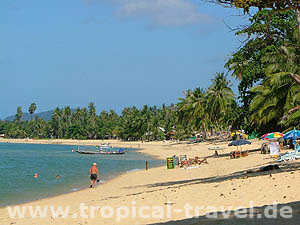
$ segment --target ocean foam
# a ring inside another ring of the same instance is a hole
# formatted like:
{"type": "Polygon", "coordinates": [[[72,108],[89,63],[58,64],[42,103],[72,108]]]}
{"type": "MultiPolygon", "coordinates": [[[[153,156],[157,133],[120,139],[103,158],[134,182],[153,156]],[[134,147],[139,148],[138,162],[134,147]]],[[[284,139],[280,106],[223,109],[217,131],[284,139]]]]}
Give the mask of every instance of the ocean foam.
{"type": "Polygon", "coordinates": [[[130,170],[125,173],[127,173],[139,171],[142,169],[135,168],[135,169],[130,170]]]}

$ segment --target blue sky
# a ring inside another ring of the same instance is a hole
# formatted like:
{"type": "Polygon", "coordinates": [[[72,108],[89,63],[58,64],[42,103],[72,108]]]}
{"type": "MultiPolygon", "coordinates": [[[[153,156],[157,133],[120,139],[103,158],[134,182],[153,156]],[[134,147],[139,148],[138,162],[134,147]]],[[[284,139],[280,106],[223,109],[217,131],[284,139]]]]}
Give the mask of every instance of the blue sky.
{"type": "MultiPolygon", "coordinates": [[[[59,106],[83,107],[92,101],[96,104],[98,113],[102,110],[114,109],[119,113],[124,106],[131,106],[156,105],[176,103],[178,98],[183,96],[183,91],[197,87],[205,88],[209,85],[214,73],[225,71],[224,64],[226,60],[240,45],[238,38],[225,26],[224,22],[233,27],[246,22],[245,18],[238,16],[240,12],[235,9],[226,9],[219,6],[199,1],[179,0],[50,0],[46,1],[34,0],[0,0],[0,33],[1,37],[0,48],[0,77],[1,103],[0,118],[15,114],[17,106],[22,106],[23,111],[28,111],[29,105],[34,101],[37,105],[37,112],[49,110],[59,106]]],[[[233,81],[236,90],[236,81],[233,81]]]]}

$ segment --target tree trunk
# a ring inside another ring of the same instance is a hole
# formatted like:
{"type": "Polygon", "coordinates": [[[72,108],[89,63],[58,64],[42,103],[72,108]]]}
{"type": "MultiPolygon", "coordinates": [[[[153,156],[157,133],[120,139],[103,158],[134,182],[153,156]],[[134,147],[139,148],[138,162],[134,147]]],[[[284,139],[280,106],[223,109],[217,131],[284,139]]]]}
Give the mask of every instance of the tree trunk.
{"type": "Polygon", "coordinates": [[[291,73],[289,74],[292,79],[299,85],[300,85],[300,76],[296,74],[291,73]]]}
{"type": "Polygon", "coordinates": [[[300,12],[299,7],[297,7],[296,10],[297,22],[298,22],[297,26],[298,30],[298,34],[299,36],[298,36],[300,40],[300,12]]]}

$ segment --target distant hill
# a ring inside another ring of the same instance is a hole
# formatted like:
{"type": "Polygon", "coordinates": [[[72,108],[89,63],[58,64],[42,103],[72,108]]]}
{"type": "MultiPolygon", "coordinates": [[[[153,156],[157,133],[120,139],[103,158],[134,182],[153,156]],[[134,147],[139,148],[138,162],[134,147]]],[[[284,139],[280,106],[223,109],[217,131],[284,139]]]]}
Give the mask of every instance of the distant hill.
{"type": "MultiPolygon", "coordinates": [[[[55,110],[50,110],[48,111],[38,113],[34,113],[33,115],[33,119],[35,117],[42,118],[47,121],[52,119],[52,114],[54,111],[55,110]]],[[[31,118],[30,114],[24,112],[22,117],[21,120],[26,121],[30,120],[31,118]]],[[[13,116],[10,116],[4,119],[4,120],[9,121],[14,121],[15,119],[15,115],[11,115],[13,116]]]]}
{"type": "MultiPolygon", "coordinates": [[[[42,118],[46,121],[47,121],[51,120],[53,112],[54,112],[54,110],[50,110],[48,111],[41,112],[39,113],[35,113],[33,114],[33,118],[38,117],[38,118],[42,118]]],[[[21,119],[23,121],[29,121],[31,118],[30,114],[28,113],[23,112],[23,115],[21,119]]],[[[13,116],[10,116],[4,119],[4,121],[14,121],[15,119],[15,115],[11,115],[13,116]]],[[[71,109],[72,113],[76,112],[75,111],[75,109],[71,109]]]]}

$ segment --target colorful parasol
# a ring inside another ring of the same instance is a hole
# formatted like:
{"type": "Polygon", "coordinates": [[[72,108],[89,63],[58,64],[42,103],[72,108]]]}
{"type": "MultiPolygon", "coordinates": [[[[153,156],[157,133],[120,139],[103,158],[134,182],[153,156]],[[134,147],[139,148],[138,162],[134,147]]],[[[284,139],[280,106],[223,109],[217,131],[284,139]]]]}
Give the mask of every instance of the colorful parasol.
{"type": "Polygon", "coordinates": [[[261,139],[266,140],[270,140],[277,139],[283,137],[283,134],[279,132],[272,132],[274,133],[269,133],[262,136],[261,135],[261,139]]]}
{"type": "Polygon", "coordinates": [[[243,135],[244,133],[240,131],[234,131],[236,132],[232,132],[231,135],[231,136],[238,135],[243,135]]]}

